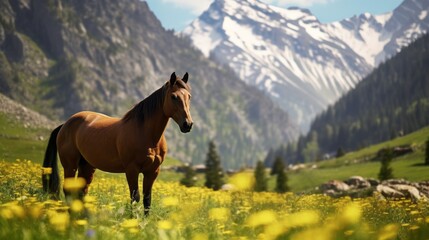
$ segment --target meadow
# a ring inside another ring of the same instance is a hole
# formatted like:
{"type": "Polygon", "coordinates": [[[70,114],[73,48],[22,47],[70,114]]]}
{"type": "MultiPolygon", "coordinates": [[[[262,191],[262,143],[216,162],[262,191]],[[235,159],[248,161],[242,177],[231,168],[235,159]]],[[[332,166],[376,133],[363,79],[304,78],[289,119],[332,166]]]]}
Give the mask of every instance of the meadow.
{"type": "MultiPolygon", "coordinates": [[[[89,193],[82,201],[77,198],[54,200],[42,192],[41,179],[42,169],[40,165],[28,160],[18,160],[14,162],[0,162],[0,238],[5,239],[311,239],[429,239],[429,201],[413,202],[407,199],[385,200],[376,195],[370,198],[352,199],[347,197],[334,199],[327,196],[315,194],[308,195],[267,193],[256,193],[249,190],[252,181],[247,174],[239,174],[231,177],[229,181],[237,187],[235,191],[214,191],[199,187],[187,188],[174,182],[156,181],[153,192],[153,207],[149,216],[144,217],[142,203],[130,204],[125,177],[121,174],[111,174],[97,172],[89,193]]],[[[65,187],[72,189],[80,184],[76,183],[68,183],[65,187]]]]}
{"type": "MultiPolygon", "coordinates": [[[[204,240],[209,239],[429,239],[429,202],[425,200],[414,202],[406,199],[386,200],[377,195],[368,198],[352,199],[348,197],[334,198],[318,194],[300,194],[301,190],[312,188],[326,179],[341,179],[356,174],[376,175],[379,163],[368,161],[356,164],[349,164],[352,159],[366,159],[383,146],[393,144],[389,143],[348,154],[343,158],[323,162],[318,169],[305,169],[298,172],[289,173],[289,183],[295,193],[280,194],[272,192],[255,193],[250,190],[253,180],[250,172],[236,174],[228,178],[228,182],[237,187],[234,191],[214,191],[201,187],[203,175],[199,175],[199,187],[186,188],[178,183],[182,175],[171,171],[163,171],[154,186],[152,208],[149,216],[144,216],[142,203],[130,204],[127,182],[123,174],[111,174],[97,171],[88,195],[81,201],[77,197],[65,199],[63,195],[57,201],[42,191],[41,176],[43,172],[49,173],[48,169],[42,170],[40,163],[47,140],[40,137],[49,135],[48,130],[26,128],[0,117],[2,124],[0,168],[0,239],[186,239],[204,240]],[[32,160],[15,160],[19,158],[32,160]]],[[[422,158],[421,145],[429,129],[425,129],[417,135],[408,137],[412,140],[397,139],[400,143],[412,141],[417,147],[416,153],[394,160],[393,165],[397,175],[420,180],[425,178],[428,168],[420,165],[422,158]]],[[[169,165],[181,164],[178,160],[168,158],[165,163],[169,165]]],[[[64,187],[75,188],[81,183],[76,181],[64,187]]]]}

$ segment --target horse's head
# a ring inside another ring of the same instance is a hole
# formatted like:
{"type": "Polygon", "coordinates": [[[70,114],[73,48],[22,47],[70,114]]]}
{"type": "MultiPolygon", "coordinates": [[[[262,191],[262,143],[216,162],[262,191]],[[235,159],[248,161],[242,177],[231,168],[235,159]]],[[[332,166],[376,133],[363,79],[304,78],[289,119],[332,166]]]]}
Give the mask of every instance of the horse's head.
{"type": "Polygon", "coordinates": [[[173,72],[167,85],[167,88],[164,101],[164,112],[166,116],[170,117],[179,125],[181,132],[186,133],[190,131],[192,127],[193,123],[192,118],[190,112],[190,107],[191,91],[190,87],[187,83],[188,79],[188,73],[185,74],[182,79],[177,77],[173,72]]]}

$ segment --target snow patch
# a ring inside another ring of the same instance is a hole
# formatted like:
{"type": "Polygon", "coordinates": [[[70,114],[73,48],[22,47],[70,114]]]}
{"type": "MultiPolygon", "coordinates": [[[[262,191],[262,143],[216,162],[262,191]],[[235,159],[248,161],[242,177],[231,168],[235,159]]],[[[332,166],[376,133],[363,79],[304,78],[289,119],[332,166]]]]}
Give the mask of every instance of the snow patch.
{"type": "Polygon", "coordinates": [[[429,12],[425,10],[421,12],[419,16],[419,19],[422,20],[426,18],[428,13],[429,12]]]}

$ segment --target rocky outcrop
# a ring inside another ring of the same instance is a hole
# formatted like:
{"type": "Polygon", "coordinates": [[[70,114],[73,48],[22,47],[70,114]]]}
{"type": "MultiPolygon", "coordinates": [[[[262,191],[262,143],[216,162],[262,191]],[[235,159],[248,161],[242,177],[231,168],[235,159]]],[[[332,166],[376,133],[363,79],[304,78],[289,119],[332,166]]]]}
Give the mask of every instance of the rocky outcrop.
{"type": "Polygon", "coordinates": [[[24,127],[35,128],[53,128],[59,124],[55,122],[38,113],[31,110],[14,101],[0,93],[0,114],[4,114],[16,120],[16,122],[21,123],[24,127]]]}
{"type": "Polygon", "coordinates": [[[357,197],[364,197],[372,195],[377,192],[382,198],[393,199],[406,198],[414,201],[418,201],[422,199],[429,199],[429,181],[421,182],[412,182],[402,179],[394,179],[383,181],[379,181],[371,178],[367,179],[360,176],[354,176],[344,181],[332,180],[326,183],[322,184],[319,188],[320,191],[325,194],[334,197],[346,196],[357,197]]]}

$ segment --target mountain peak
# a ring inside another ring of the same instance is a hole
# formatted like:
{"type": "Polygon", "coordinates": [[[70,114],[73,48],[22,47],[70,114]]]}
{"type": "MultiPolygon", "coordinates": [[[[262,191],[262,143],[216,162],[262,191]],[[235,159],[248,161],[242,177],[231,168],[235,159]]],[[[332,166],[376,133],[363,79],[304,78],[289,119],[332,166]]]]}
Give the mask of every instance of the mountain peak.
{"type": "Polygon", "coordinates": [[[322,24],[309,10],[293,7],[287,9],[268,5],[257,0],[216,0],[204,14],[192,22],[183,32],[191,38],[194,44],[207,56],[211,55],[219,62],[229,65],[242,80],[265,91],[302,126],[304,132],[316,114],[334,102],[357,83],[382,61],[398,52],[400,48],[407,45],[429,29],[428,5],[429,0],[406,0],[393,12],[377,15],[366,13],[333,23],[322,24]]]}

